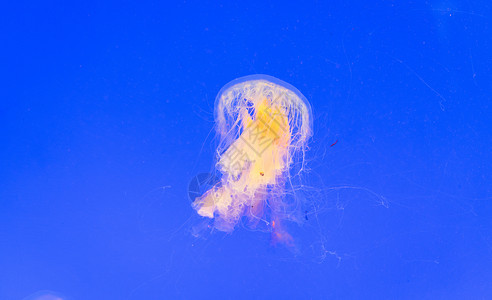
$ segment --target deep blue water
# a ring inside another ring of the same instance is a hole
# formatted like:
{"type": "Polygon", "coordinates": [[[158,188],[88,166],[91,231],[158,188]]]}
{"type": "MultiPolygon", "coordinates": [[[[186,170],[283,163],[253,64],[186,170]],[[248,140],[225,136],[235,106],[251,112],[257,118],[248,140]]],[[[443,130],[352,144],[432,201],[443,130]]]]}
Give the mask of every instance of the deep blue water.
{"type": "Polygon", "coordinates": [[[246,2],[104,2],[21,1],[5,4],[1,12],[0,187],[0,299],[66,299],[266,299],[492,299],[492,107],[492,51],[491,4],[487,1],[394,1],[246,2]],[[213,232],[195,237],[193,231],[203,225],[190,204],[187,187],[194,176],[211,171],[215,152],[213,108],[216,94],[228,81],[250,74],[268,74],[292,84],[304,94],[313,107],[314,133],[308,154],[309,171],[304,174],[307,181],[316,183],[316,199],[302,199],[317,206],[301,226],[292,226],[300,252],[270,243],[270,234],[238,228],[231,234],[213,232]]]}

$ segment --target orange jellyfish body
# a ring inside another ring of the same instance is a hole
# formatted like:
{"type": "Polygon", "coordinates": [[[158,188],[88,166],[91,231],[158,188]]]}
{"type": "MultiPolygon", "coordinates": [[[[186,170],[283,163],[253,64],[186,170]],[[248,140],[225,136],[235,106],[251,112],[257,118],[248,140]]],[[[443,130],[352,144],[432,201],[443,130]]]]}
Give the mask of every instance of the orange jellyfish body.
{"type": "Polygon", "coordinates": [[[280,228],[280,219],[287,219],[299,209],[297,201],[286,201],[286,197],[296,197],[291,184],[291,168],[295,166],[297,176],[304,168],[304,154],[307,148],[307,142],[312,134],[312,125],[311,108],[305,97],[294,87],[276,78],[265,75],[253,75],[236,79],[222,88],[217,97],[215,105],[215,113],[216,129],[219,141],[216,167],[222,175],[220,182],[194,201],[193,206],[199,215],[213,219],[215,228],[228,232],[232,231],[245,215],[249,219],[249,227],[256,227],[259,222],[269,225],[273,237],[287,243],[291,237],[280,228]]]}

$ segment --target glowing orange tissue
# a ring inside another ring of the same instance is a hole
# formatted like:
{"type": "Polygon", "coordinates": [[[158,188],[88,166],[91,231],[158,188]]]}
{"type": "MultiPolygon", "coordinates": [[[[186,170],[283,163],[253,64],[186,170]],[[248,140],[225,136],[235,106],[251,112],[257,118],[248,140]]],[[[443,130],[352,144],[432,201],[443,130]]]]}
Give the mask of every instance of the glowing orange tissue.
{"type": "Polygon", "coordinates": [[[220,181],[202,195],[194,200],[192,205],[199,215],[214,220],[214,227],[219,230],[229,232],[245,220],[248,227],[257,228],[259,224],[264,225],[278,237],[291,238],[280,227],[280,219],[296,219],[300,206],[296,197],[296,191],[292,184],[292,177],[300,174],[304,168],[307,143],[312,134],[312,119],[310,105],[304,96],[294,87],[274,77],[263,75],[253,75],[236,79],[223,87],[216,98],[215,107],[215,119],[218,144],[215,168],[220,174],[220,181]]]}

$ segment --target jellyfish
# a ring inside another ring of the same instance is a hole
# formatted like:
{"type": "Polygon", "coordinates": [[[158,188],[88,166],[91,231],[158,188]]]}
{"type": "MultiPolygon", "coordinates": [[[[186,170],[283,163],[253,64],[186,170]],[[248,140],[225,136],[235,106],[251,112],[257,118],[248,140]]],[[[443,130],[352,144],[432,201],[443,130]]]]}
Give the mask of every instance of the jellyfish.
{"type": "Polygon", "coordinates": [[[220,179],[207,191],[193,201],[192,206],[200,216],[211,219],[214,228],[226,232],[232,232],[244,219],[248,228],[256,228],[260,223],[272,233],[273,241],[288,244],[292,242],[292,238],[283,225],[283,220],[297,220],[301,207],[292,178],[299,176],[305,170],[305,155],[312,132],[312,114],[309,102],[295,87],[279,79],[265,75],[252,75],[235,79],[223,87],[216,97],[214,114],[218,146],[217,144],[215,169],[220,175],[220,179]]]}

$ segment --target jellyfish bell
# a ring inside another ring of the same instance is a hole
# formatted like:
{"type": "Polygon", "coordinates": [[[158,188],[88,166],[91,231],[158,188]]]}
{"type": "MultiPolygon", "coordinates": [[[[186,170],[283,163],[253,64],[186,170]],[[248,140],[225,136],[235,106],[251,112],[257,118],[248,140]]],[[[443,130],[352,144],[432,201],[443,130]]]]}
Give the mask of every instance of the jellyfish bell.
{"type": "Polygon", "coordinates": [[[272,76],[262,75],[252,75],[236,79],[225,85],[217,95],[214,112],[218,142],[215,167],[221,174],[220,181],[203,194],[195,199],[192,205],[200,216],[213,219],[215,229],[231,233],[240,222],[243,216],[247,217],[249,228],[256,228],[259,223],[266,225],[275,240],[289,244],[292,239],[282,226],[282,220],[295,218],[301,208],[296,196],[296,190],[292,178],[300,175],[304,169],[305,155],[312,132],[312,117],[311,108],[306,98],[293,86],[272,76]]]}

